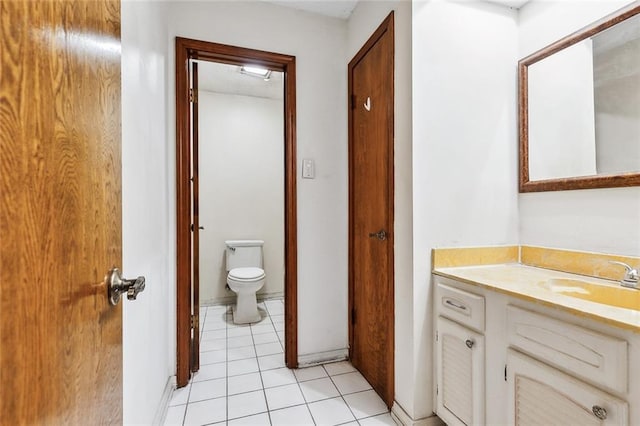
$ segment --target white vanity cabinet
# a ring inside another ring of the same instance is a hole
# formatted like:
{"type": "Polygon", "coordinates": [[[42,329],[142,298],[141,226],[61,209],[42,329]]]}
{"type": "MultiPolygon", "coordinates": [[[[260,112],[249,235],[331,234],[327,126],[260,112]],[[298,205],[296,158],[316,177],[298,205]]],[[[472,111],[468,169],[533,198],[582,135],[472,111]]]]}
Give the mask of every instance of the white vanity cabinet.
{"type": "Polygon", "coordinates": [[[509,425],[538,425],[542,426],[553,425],[607,426],[612,425],[620,426],[628,424],[628,407],[627,403],[556,369],[510,348],[507,355],[508,409],[509,425]]]}
{"type": "Polygon", "coordinates": [[[435,338],[436,414],[448,425],[477,425],[494,424],[527,426],[568,425],[640,426],[640,333],[612,326],[565,311],[560,308],[523,299],[506,293],[440,276],[434,275],[435,338]]]}
{"type": "Polygon", "coordinates": [[[484,298],[440,283],[435,293],[439,304],[436,325],[436,414],[449,425],[463,425],[484,424],[485,342],[482,332],[484,328],[484,298]]]}
{"type": "Polygon", "coordinates": [[[605,388],[621,394],[626,393],[628,384],[628,346],[627,341],[508,304],[507,309],[507,333],[508,353],[507,357],[508,419],[511,425],[628,425],[628,403],[608,393],[605,388]]]}

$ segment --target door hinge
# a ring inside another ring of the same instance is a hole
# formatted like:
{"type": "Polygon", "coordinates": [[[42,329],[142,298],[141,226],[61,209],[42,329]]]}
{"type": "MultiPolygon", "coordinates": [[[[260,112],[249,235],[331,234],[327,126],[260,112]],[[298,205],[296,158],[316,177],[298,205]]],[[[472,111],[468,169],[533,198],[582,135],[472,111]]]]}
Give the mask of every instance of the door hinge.
{"type": "Polygon", "coordinates": [[[507,366],[505,363],[504,374],[504,379],[506,383],[507,380],[507,366]]]}
{"type": "Polygon", "coordinates": [[[354,324],[355,324],[356,320],[356,313],[355,308],[352,308],[351,313],[351,323],[354,324]]]}
{"type": "Polygon", "coordinates": [[[190,320],[190,324],[192,329],[196,329],[197,324],[198,326],[199,319],[199,315],[191,315],[190,320]]]}
{"type": "Polygon", "coordinates": [[[440,394],[439,393],[439,388],[440,387],[436,386],[436,395],[440,394]]]}
{"type": "Polygon", "coordinates": [[[350,108],[353,109],[355,108],[356,100],[356,96],[353,94],[352,93],[350,100],[350,108]]]}
{"type": "Polygon", "coordinates": [[[194,225],[193,222],[190,226],[190,229],[192,233],[194,230],[194,225]]]}
{"type": "Polygon", "coordinates": [[[189,100],[190,102],[197,103],[198,101],[198,92],[192,88],[190,88],[189,91],[189,100]]]}
{"type": "Polygon", "coordinates": [[[437,329],[435,335],[436,339],[434,340],[438,341],[439,335],[437,329]]]}

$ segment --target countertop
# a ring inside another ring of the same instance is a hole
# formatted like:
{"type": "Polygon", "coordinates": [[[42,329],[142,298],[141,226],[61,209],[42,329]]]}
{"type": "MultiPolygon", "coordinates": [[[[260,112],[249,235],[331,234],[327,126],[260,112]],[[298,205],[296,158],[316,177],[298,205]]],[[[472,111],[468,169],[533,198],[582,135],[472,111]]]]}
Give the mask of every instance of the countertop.
{"type": "MultiPolygon", "coordinates": [[[[502,293],[522,299],[558,308],[580,316],[586,317],[615,326],[640,333],[640,306],[636,309],[627,309],[581,299],[554,292],[548,289],[544,285],[553,279],[576,280],[606,286],[617,289],[621,287],[618,282],[536,267],[529,266],[518,263],[508,263],[495,265],[448,267],[437,268],[433,270],[434,274],[502,293]]],[[[640,292],[634,289],[623,289],[630,292],[640,292]]]]}

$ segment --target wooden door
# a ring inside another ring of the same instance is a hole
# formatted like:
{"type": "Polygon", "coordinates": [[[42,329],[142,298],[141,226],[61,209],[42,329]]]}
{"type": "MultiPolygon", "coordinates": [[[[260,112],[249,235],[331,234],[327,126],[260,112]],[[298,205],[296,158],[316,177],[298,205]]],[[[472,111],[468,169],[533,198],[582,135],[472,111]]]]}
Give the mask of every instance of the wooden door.
{"type": "Polygon", "coordinates": [[[191,292],[192,298],[191,305],[192,319],[191,351],[190,366],[191,373],[199,370],[199,344],[200,332],[199,309],[199,233],[200,229],[199,218],[199,158],[198,154],[199,138],[198,87],[198,63],[194,61],[190,61],[191,73],[191,86],[190,93],[191,115],[191,156],[191,183],[192,193],[191,197],[192,205],[192,249],[193,253],[192,260],[192,288],[191,292]]]}
{"type": "Polygon", "coordinates": [[[0,381],[2,388],[0,402],[0,424],[92,425],[122,423],[122,307],[109,305],[104,279],[109,269],[121,265],[121,213],[120,1],[4,1],[0,2],[0,202],[0,381]]]}
{"type": "Polygon", "coordinates": [[[394,103],[393,91],[394,59],[393,13],[381,25],[349,64],[349,84],[351,103],[349,118],[349,130],[350,224],[349,228],[350,266],[349,300],[351,311],[350,334],[350,357],[353,364],[365,377],[390,408],[393,402],[394,388],[393,358],[394,342],[393,240],[393,125],[394,103]]]}

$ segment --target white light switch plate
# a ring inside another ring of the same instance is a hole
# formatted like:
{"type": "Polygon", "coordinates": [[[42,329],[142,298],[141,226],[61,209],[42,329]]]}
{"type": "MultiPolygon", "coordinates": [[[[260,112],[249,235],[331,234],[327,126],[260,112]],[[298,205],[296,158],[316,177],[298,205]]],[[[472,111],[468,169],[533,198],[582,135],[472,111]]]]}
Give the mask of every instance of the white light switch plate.
{"type": "Polygon", "coordinates": [[[302,166],[302,177],[305,178],[310,179],[314,179],[315,177],[315,165],[313,160],[311,159],[303,159],[302,166]]]}

